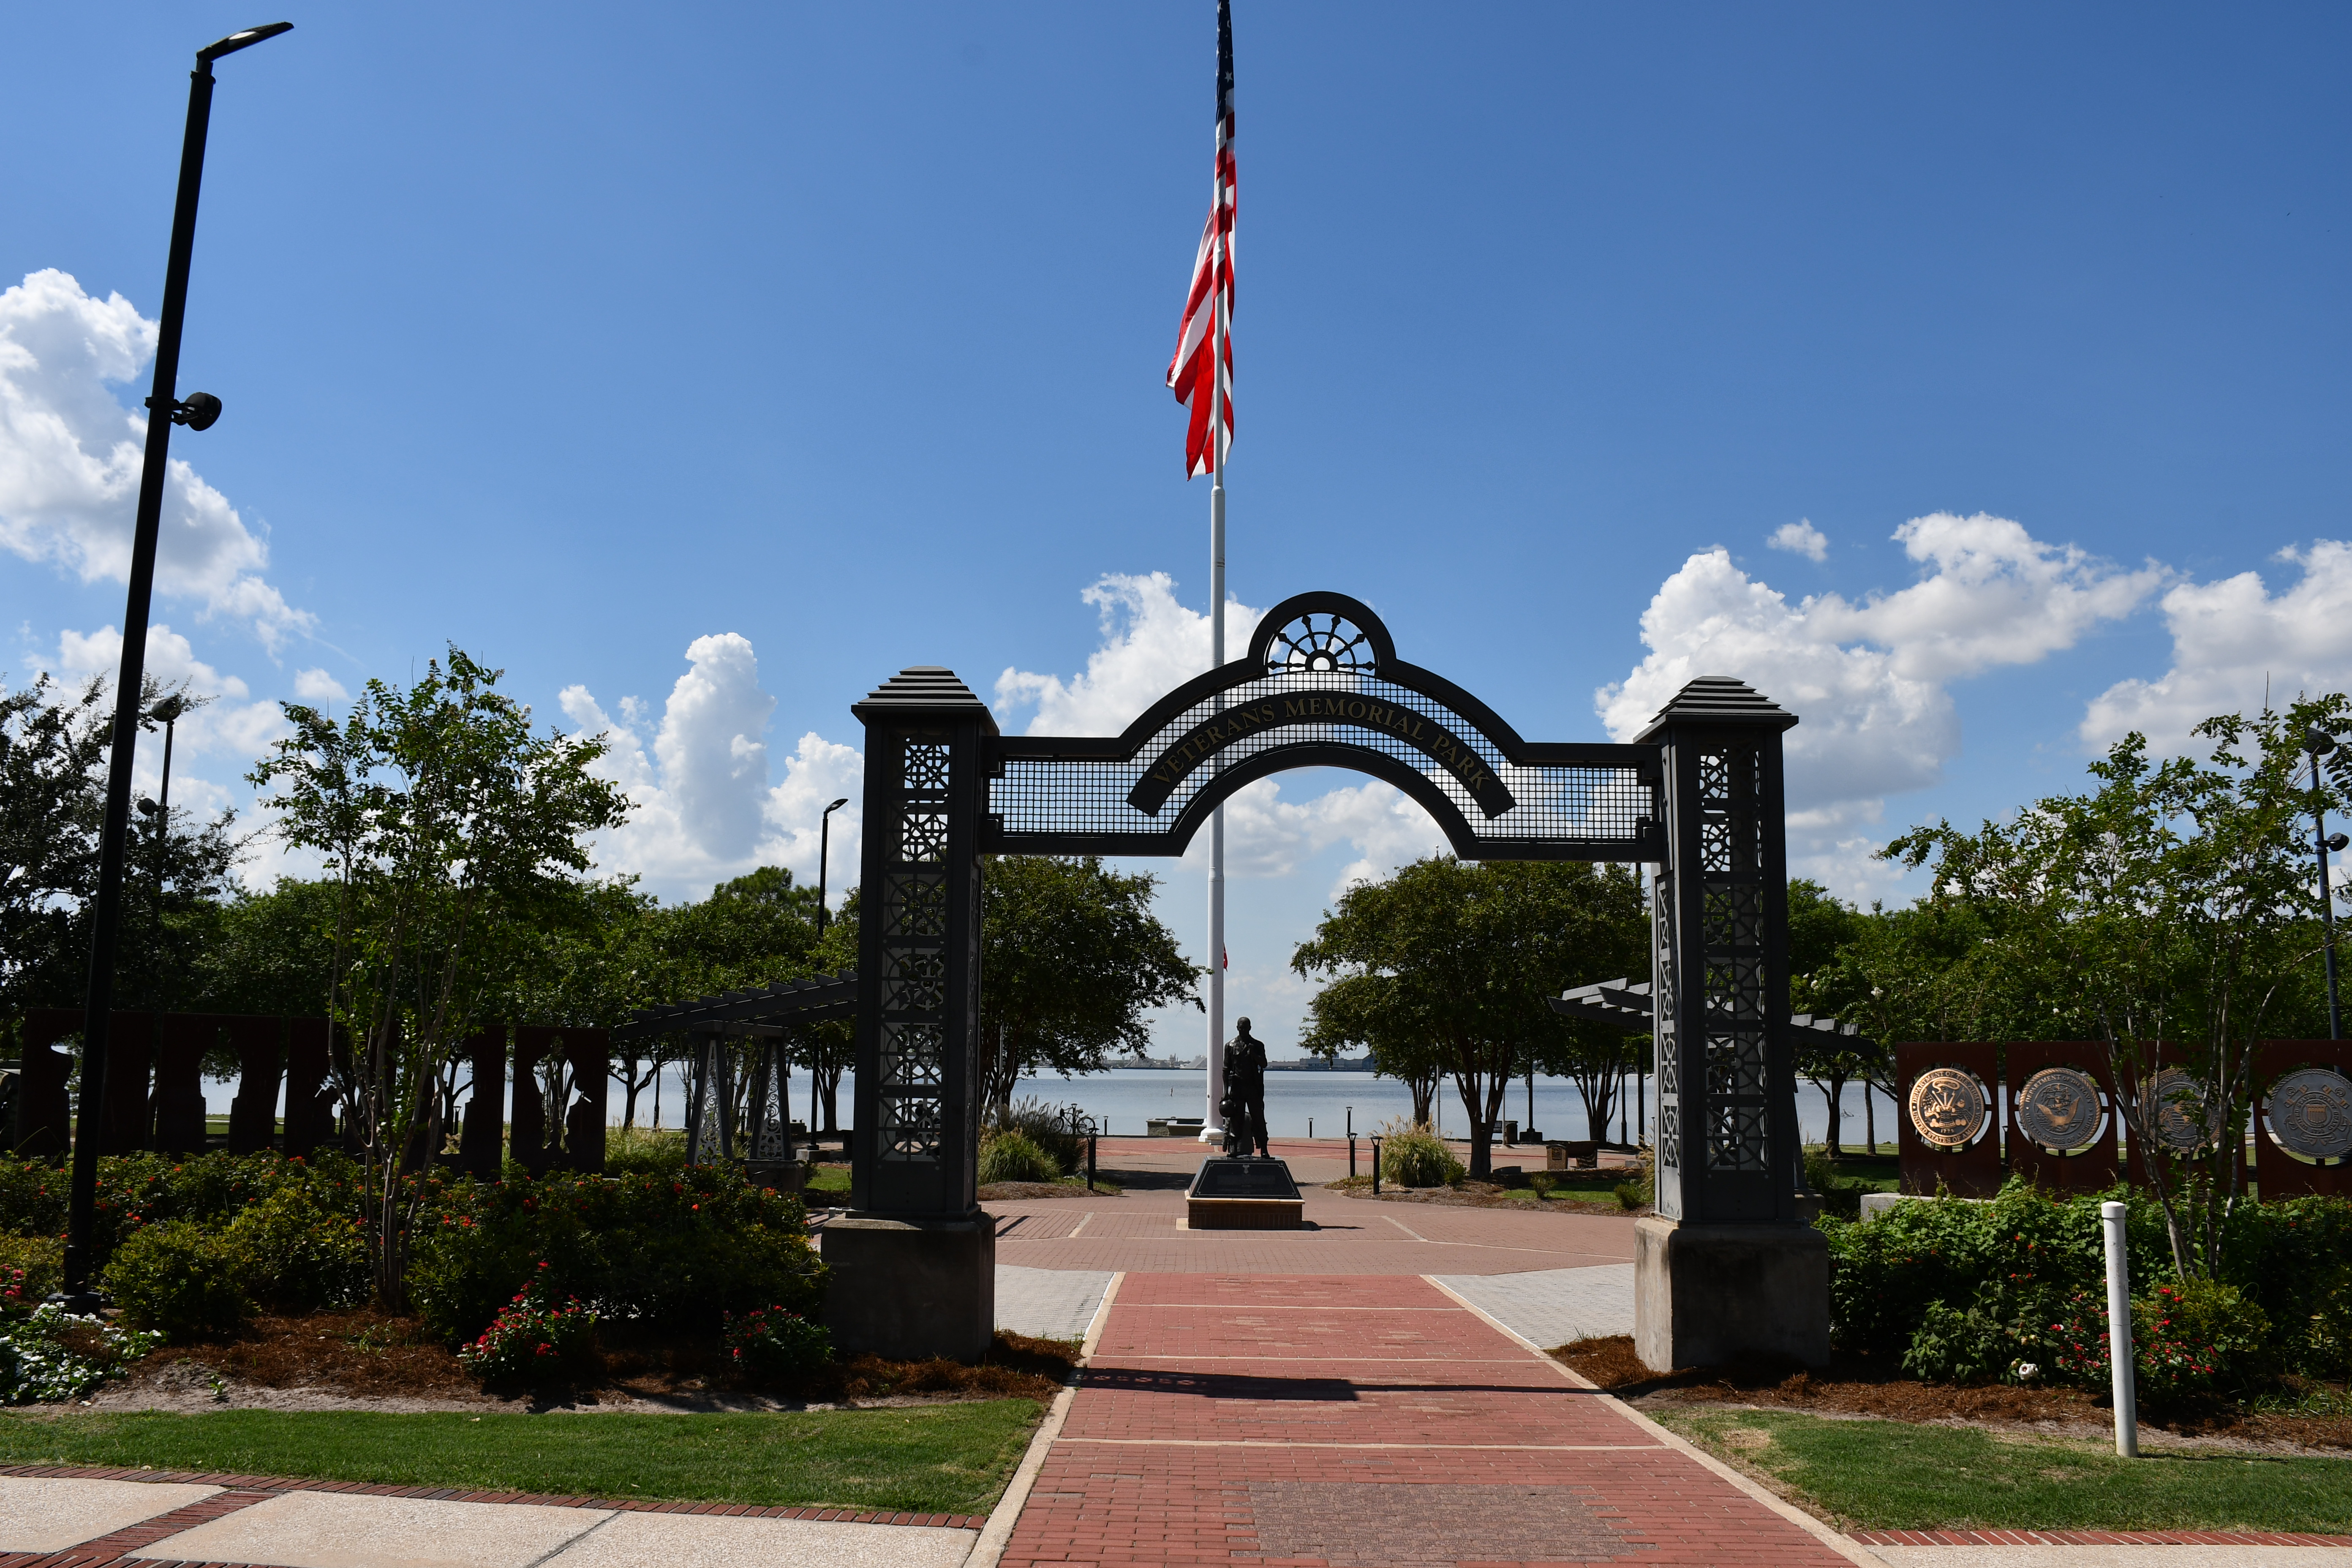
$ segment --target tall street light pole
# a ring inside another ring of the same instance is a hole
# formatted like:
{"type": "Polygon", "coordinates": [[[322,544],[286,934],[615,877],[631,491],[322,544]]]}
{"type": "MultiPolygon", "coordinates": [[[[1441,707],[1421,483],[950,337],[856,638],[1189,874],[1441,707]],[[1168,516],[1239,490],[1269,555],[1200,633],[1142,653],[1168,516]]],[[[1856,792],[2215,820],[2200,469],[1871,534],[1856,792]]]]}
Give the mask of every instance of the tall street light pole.
{"type": "Polygon", "coordinates": [[[203,392],[180,401],[175,387],[213,86],[213,61],[291,29],[291,23],[280,22],[239,31],[198,51],[192,80],[159,332],[124,621],[98,883],[93,904],[90,959],[83,1034],[81,1086],[69,1194],[63,1293],[68,1310],[86,1312],[98,1303],[90,1289],[90,1237],[97,1161],[104,1136],[109,1020],[119,936],[133,763],[142,711],[144,656],[171,429],[177,423],[203,431],[218,419],[221,400],[203,392]]]}
{"type": "Polygon", "coordinates": [[[818,923],[820,935],[826,930],[829,919],[826,907],[827,870],[829,860],[829,830],[831,815],[846,805],[849,797],[842,797],[835,800],[825,808],[821,817],[821,845],[818,923]]]}
{"type": "Polygon", "coordinates": [[[2306,728],[2305,749],[2309,752],[2313,776],[2315,841],[2324,925],[2324,949],[2329,1018],[2329,1039],[2342,1039],[2333,913],[2333,900],[2328,856],[2331,848],[2341,850],[2350,842],[2341,834],[2331,838],[2324,826],[2325,792],[2319,758],[2337,749],[2336,738],[2315,724],[2306,728]]]}

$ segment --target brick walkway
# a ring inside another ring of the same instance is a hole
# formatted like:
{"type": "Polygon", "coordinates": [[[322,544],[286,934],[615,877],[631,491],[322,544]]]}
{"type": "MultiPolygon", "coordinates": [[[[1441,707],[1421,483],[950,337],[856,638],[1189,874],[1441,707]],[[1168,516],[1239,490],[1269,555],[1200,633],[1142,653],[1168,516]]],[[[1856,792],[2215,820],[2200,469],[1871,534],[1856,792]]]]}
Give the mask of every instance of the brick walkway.
{"type": "Polygon", "coordinates": [[[1668,1564],[1840,1564],[1848,1560],[1622,1415],[1425,1280],[1402,1275],[1129,1274],[1118,1288],[1087,1375],[1011,1536],[1003,1565],[1259,1563],[1319,1568],[1615,1562],[1668,1564]]]}

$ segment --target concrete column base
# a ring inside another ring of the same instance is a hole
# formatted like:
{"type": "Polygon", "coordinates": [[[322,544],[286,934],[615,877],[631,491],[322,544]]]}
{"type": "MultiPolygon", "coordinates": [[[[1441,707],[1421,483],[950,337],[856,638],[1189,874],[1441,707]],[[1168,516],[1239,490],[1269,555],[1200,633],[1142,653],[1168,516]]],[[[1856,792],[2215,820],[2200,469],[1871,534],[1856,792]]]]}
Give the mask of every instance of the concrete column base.
{"type": "Polygon", "coordinates": [[[1635,1352],[1645,1366],[1661,1373],[1689,1367],[1721,1365],[1752,1358],[1784,1358],[1817,1367],[1830,1359],[1827,1237],[1811,1226],[1756,1225],[1688,1225],[1650,1215],[1636,1221],[1635,1352]]]}
{"type": "Polygon", "coordinates": [[[831,1220],[822,1230],[822,1253],[830,1275],[824,1319],[840,1353],[870,1352],[893,1359],[918,1360],[938,1356],[971,1364],[982,1360],[993,1343],[995,1218],[977,1209],[966,1216],[889,1216],[852,1213],[831,1220]]]}

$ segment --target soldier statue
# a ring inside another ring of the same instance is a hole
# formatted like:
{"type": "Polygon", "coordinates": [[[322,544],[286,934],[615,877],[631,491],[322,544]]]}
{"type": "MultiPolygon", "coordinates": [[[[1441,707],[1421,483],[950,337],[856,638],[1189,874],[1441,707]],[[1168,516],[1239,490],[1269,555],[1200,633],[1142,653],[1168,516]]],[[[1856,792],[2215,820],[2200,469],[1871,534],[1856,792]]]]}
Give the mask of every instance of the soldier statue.
{"type": "Polygon", "coordinates": [[[1265,1108],[1265,1076],[1268,1060],[1265,1045],[1251,1035],[1251,1020],[1245,1016],[1238,1018],[1236,1034],[1224,1051],[1224,1089],[1219,1107],[1225,1131],[1224,1152],[1227,1157],[1269,1156],[1265,1108]]]}

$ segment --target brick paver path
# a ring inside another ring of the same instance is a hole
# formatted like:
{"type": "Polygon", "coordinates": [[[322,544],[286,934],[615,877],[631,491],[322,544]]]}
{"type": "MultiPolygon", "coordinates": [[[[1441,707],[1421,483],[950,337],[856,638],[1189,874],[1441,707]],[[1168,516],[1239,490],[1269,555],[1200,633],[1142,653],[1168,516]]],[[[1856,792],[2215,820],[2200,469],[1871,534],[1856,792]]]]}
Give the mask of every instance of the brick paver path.
{"type": "Polygon", "coordinates": [[[1662,1564],[1841,1564],[1847,1560],[1622,1415],[1425,1280],[1406,1275],[1129,1274],[1119,1287],[1087,1372],[1013,1531],[1003,1566],[1249,1563],[1317,1568],[1618,1562],[1662,1564]]]}

